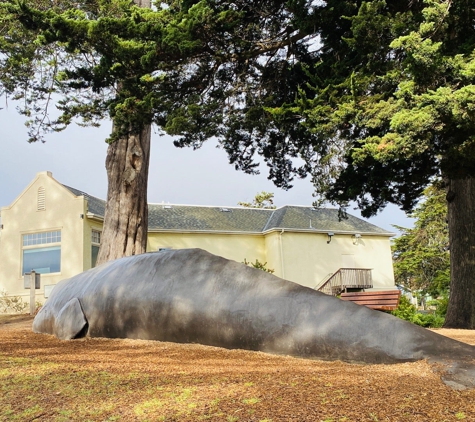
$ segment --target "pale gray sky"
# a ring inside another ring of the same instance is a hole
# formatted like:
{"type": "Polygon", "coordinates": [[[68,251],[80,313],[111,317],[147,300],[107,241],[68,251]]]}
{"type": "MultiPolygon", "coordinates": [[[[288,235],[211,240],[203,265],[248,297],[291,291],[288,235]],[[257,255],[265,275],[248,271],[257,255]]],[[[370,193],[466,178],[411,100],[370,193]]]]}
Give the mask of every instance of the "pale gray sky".
{"type": "MultiPolygon", "coordinates": [[[[178,204],[234,206],[240,201],[252,201],[256,193],[264,190],[274,192],[276,205],[311,205],[313,190],[309,179],[295,180],[294,187],[288,191],[280,190],[267,180],[267,170],[265,165],[261,166],[261,174],[257,176],[247,175],[234,169],[228,162],[225,152],[217,147],[210,141],[199,150],[174,148],[172,138],[166,136],[162,137],[153,134],[149,180],[148,200],[153,203],[167,202],[178,204]]],[[[49,170],[55,179],[62,183],[86,192],[94,196],[105,199],[107,191],[107,178],[104,164],[107,146],[104,141],[110,130],[110,125],[106,123],[100,128],[83,128],[73,125],[63,132],[49,135],[46,143],[28,144],[24,118],[17,113],[12,104],[0,111],[0,207],[9,205],[31,181],[37,172],[49,170]]],[[[411,227],[413,223],[403,212],[393,205],[389,205],[382,213],[368,221],[389,231],[395,232],[392,224],[411,227]]],[[[359,216],[359,212],[349,208],[348,213],[359,216]]],[[[2,101],[2,108],[6,104],[2,101]]]]}

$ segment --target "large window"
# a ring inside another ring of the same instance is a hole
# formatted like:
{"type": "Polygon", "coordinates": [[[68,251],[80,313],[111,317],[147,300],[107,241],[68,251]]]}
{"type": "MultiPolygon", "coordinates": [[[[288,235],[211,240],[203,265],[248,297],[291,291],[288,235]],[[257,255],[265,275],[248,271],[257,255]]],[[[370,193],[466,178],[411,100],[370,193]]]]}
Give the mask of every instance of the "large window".
{"type": "Polygon", "coordinates": [[[50,231],[23,235],[23,261],[22,274],[33,270],[41,274],[61,272],[61,231],[50,231]]]}
{"type": "Polygon", "coordinates": [[[101,232],[97,230],[92,230],[91,237],[91,266],[93,269],[96,265],[99,249],[101,238],[101,232]]]}

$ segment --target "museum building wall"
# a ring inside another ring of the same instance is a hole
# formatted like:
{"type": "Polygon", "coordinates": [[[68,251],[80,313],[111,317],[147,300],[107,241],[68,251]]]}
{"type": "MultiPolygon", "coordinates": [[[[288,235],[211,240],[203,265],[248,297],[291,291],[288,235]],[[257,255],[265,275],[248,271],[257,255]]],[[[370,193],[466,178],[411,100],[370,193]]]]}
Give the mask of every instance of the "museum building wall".
{"type": "Polygon", "coordinates": [[[54,285],[63,279],[68,278],[83,271],[84,252],[83,219],[86,204],[83,197],[76,197],[55,180],[49,172],[40,172],[29,185],[10,206],[2,208],[2,230],[0,246],[0,290],[4,290],[10,295],[29,297],[29,290],[24,290],[23,273],[28,272],[33,268],[41,274],[42,288],[37,292],[38,300],[43,300],[44,285],[54,285]]]}

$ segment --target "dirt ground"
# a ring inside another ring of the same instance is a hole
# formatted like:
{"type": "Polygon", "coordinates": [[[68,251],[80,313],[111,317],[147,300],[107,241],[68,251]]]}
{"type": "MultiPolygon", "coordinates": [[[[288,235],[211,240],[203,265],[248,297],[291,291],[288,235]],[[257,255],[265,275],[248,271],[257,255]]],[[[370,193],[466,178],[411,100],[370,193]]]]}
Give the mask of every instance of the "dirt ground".
{"type": "MultiPolygon", "coordinates": [[[[455,391],[443,384],[431,366],[425,362],[406,363],[393,365],[363,365],[300,359],[239,350],[229,350],[192,344],[186,345],[152,341],[90,338],[62,342],[51,336],[34,334],[31,330],[31,318],[27,316],[0,317],[0,420],[37,421],[198,421],[205,420],[230,422],[245,421],[322,421],[326,422],[363,421],[475,421],[475,390],[455,391]]],[[[455,330],[437,330],[441,334],[475,345],[475,331],[455,330]]]]}

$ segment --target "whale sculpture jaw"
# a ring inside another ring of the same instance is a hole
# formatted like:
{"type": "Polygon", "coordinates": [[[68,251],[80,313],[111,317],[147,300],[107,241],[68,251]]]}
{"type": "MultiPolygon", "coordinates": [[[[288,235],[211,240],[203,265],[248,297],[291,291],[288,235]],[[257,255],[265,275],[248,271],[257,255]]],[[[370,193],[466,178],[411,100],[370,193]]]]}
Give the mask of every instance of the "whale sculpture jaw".
{"type": "Polygon", "coordinates": [[[197,343],[228,348],[238,348],[310,358],[370,363],[392,363],[424,359],[442,364],[444,369],[443,380],[454,388],[475,387],[475,347],[452,340],[389,315],[331,297],[256,269],[211,254],[198,248],[145,254],[109,262],[58,284],[33,322],[33,331],[40,333],[54,334],[61,339],[72,339],[83,336],[133,338],[189,343],[197,343]]]}

